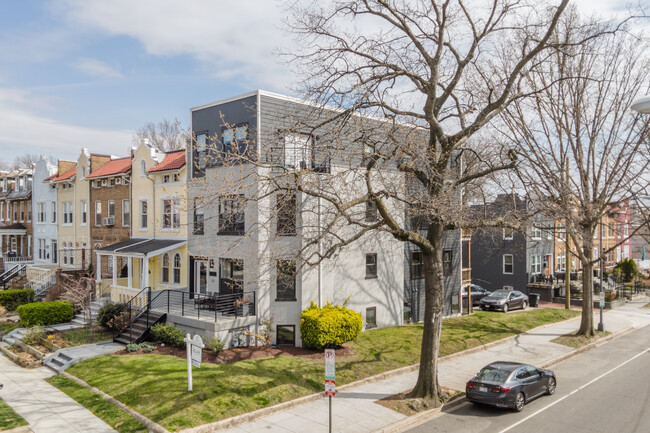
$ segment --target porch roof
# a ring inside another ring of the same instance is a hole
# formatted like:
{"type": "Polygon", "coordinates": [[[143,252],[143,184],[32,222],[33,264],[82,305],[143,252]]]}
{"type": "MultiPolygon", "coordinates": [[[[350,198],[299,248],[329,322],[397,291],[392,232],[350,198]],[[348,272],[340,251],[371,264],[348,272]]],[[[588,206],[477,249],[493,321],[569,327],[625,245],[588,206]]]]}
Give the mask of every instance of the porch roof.
{"type": "Polygon", "coordinates": [[[27,230],[25,225],[19,223],[15,223],[10,225],[5,225],[0,223],[0,234],[9,235],[26,235],[27,230]]]}
{"type": "Polygon", "coordinates": [[[124,255],[130,255],[146,257],[151,257],[156,256],[168,251],[185,245],[188,241],[177,239],[156,239],[133,238],[97,249],[97,253],[103,253],[111,255],[117,254],[124,255]]]}

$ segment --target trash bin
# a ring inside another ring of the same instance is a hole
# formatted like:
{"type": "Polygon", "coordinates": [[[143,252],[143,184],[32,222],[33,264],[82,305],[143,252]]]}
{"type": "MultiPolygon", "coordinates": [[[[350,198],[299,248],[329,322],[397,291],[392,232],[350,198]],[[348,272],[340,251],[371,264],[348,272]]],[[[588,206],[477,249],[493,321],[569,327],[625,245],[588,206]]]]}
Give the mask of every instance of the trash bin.
{"type": "Polygon", "coordinates": [[[539,303],[540,295],[536,293],[530,293],[529,296],[530,306],[533,307],[538,307],[539,303]]]}

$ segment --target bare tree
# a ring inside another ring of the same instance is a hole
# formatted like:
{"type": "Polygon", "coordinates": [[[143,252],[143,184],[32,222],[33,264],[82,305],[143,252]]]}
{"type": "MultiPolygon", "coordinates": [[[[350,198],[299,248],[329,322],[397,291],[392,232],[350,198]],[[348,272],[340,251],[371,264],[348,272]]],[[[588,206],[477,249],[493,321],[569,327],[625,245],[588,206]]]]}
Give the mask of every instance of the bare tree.
{"type": "MultiPolygon", "coordinates": [[[[557,51],[543,63],[533,64],[521,87],[537,95],[535,99],[514,101],[503,114],[508,129],[503,131],[522,157],[519,174],[529,192],[547,203],[555,212],[558,219],[566,221],[566,229],[576,247],[574,252],[583,269],[582,316],[579,334],[593,336],[593,268],[604,252],[594,253],[600,228],[604,226],[610,212],[617,210],[621,202],[637,203],[637,215],[647,215],[647,200],[642,199],[648,192],[649,119],[630,110],[630,105],[640,92],[647,91],[650,74],[647,40],[627,32],[611,33],[596,39],[589,39],[589,35],[602,30],[602,25],[594,21],[583,22],[574,11],[565,16],[558,28],[556,40],[564,42],[565,48],[557,51]],[[574,41],[585,41],[578,46],[574,41]]],[[[643,217],[641,222],[647,224],[647,218],[643,217]]]]}
{"type": "MultiPolygon", "coordinates": [[[[442,254],[443,231],[464,225],[458,199],[459,190],[469,182],[514,166],[514,153],[495,154],[491,159],[477,154],[470,171],[456,160],[459,153],[472,151],[472,138],[514,101],[523,97],[518,85],[531,67],[559,45],[553,34],[568,1],[558,1],[556,5],[524,1],[495,0],[490,2],[381,0],[341,1],[311,4],[305,8],[294,5],[288,25],[301,42],[301,50],[291,58],[304,77],[301,94],[314,102],[339,107],[340,115],[328,120],[332,124],[357,118],[355,142],[365,149],[365,157],[359,167],[361,193],[351,197],[338,194],[331,188],[346,186],[343,182],[325,182],[325,190],[296,177],[297,190],[329,203],[339,221],[354,222],[351,210],[368,202],[377,210],[377,222],[351,224],[356,229],[343,236],[337,223],[323,227],[331,236],[331,242],[321,257],[363,235],[378,230],[389,233],[398,240],[412,243],[422,251],[425,285],[424,329],[418,380],[411,396],[426,398],[438,405],[442,398],[437,377],[437,363],[442,320],[444,272],[442,254]],[[400,188],[388,186],[381,172],[391,165],[406,177],[400,188]],[[361,124],[368,115],[388,120],[381,128],[361,124]],[[409,219],[395,212],[389,201],[400,202],[409,208],[409,219]],[[403,125],[413,125],[413,131],[405,134],[403,125]],[[410,224],[415,218],[420,224],[410,224]]],[[[348,138],[329,139],[329,147],[349,142],[348,138]]],[[[349,133],[348,129],[340,128],[341,136],[349,133]]]]}
{"type": "Polygon", "coordinates": [[[162,152],[168,152],[181,149],[185,147],[186,135],[183,130],[181,123],[178,119],[171,121],[164,119],[157,123],[149,122],[135,132],[133,136],[133,141],[135,145],[139,144],[143,139],[148,139],[150,144],[155,148],[162,152]]]}
{"type": "Polygon", "coordinates": [[[92,320],[90,304],[91,304],[94,286],[94,281],[92,278],[84,277],[78,277],[60,274],[60,284],[62,291],[60,299],[68,301],[73,305],[75,311],[84,311],[84,322],[89,325],[92,320]]]}

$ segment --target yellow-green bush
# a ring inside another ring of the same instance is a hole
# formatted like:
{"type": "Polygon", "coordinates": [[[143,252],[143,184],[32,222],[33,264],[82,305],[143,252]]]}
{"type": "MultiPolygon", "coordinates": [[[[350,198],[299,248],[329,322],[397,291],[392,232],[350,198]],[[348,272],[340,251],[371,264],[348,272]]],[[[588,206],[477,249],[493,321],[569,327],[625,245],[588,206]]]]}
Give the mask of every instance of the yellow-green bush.
{"type": "Polygon", "coordinates": [[[49,302],[40,302],[21,305],[16,309],[24,326],[44,325],[48,325],[68,322],[72,320],[73,316],[73,307],[71,303],[67,301],[53,301],[49,302]]]}
{"type": "Polygon", "coordinates": [[[30,289],[16,289],[14,290],[8,290],[0,291],[0,305],[4,306],[7,310],[12,311],[16,310],[17,307],[21,305],[26,304],[33,302],[34,296],[34,290],[30,289]]]}
{"type": "Polygon", "coordinates": [[[301,316],[300,329],[303,342],[308,347],[317,349],[330,348],[342,345],[343,343],[354,340],[360,333],[362,329],[362,318],[361,314],[347,308],[336,305],[332,306],[329,301],[325,307],[319,308],[312,302],[311,306],[302,312],[301,316]]]}

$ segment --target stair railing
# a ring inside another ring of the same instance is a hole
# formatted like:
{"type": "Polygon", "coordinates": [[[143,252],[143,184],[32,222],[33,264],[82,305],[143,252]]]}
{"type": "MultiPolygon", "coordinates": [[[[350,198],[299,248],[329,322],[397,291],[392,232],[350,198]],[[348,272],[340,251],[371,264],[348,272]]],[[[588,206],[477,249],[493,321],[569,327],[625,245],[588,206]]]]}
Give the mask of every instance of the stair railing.
{"type": "Polygon", "coordinates": [[[15,266],[11,269],[7,271],[0,275],[0,281],[2,285],[3,290],[6,290],[7,283],[8,283],[14,278],[20,275],[22,276],[26,274],[26,270],[27,266],[26,264],[20,264],[15,266]]]}
{"type": "Polygon", "coordinates": [[[113,334],[113,339],[128,329],[129,331],[129,341],[132,342],[132,326],[135,320],[144,312],[148,314],[151,296],[151,287],[145,287],[120,308],[114,315],[112,328],[113,334]]]}

